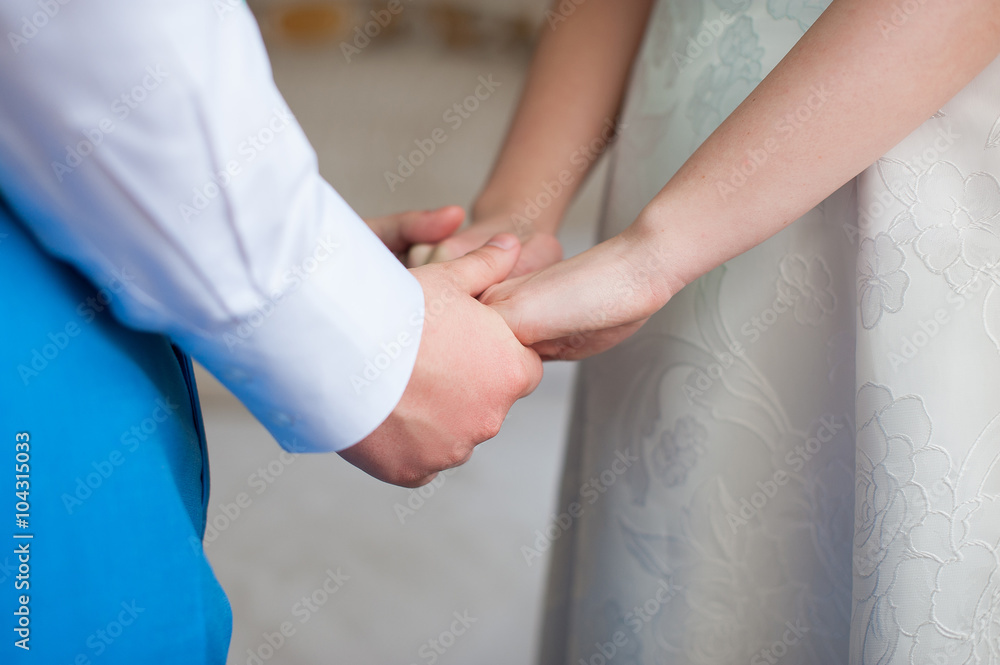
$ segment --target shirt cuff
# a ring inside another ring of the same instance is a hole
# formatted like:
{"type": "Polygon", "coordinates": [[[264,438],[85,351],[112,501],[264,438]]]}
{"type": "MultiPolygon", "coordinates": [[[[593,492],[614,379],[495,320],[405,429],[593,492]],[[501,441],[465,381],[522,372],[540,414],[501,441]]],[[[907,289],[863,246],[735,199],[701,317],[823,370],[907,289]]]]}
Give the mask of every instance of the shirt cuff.
{"type": "Polygon", "coordinates": [[[382,423],[400,400],[414,367],[423,329],[424,299],[422,287],[333,189],[324,183],[320,190],[322,219],[317,236],[300,246],[311,248],[281,274],[276,287],[265,290],[255,308],[212,333],[171,332],[176,342],[215,375],[251,412],[285,449],[297,452],[340,451],[362,440],[382,423]]]}

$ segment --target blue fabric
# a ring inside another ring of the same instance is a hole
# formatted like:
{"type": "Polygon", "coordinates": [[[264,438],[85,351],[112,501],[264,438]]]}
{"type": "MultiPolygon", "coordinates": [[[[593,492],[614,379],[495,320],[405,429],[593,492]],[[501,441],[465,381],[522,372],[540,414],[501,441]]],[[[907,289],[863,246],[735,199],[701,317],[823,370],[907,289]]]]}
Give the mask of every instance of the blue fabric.
{"type": "Polygon", "coordinates": [[[121,288],[116,280],[101,292],[70,268],[47,255],[5,209],[0,207],[0,486],[0,608],[3,612],[0,663],[40,663],[58,665],[177,663],[188,665],[225,663],[231,629],[231,610],[201,548],[209,489],[208,461],[190,360],[161,336],[136,332],[117,323],[105,305],[108,293],[121,288]],[[28,529],[16,527],[15,445],[18,432],[30,435],[30,483],[28,529]],[[30,651],[16,648],[19,596],[29,594],[30,651]],[[15,549],[29,542],[29,589],[17,591],[19,561],[15,549]],[[14,534],[33,534],[33,539],[14,539],[14,534]]]}

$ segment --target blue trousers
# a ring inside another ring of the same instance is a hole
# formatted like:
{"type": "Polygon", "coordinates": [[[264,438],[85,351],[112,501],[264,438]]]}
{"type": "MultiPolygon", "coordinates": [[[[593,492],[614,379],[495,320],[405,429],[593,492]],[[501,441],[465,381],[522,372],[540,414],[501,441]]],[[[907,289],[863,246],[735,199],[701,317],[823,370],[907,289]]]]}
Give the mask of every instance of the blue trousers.
{"type": "Polygon", "coordinates": [[[122,288],[120,280],[95,287],[66,265],[47,255],[4,206],[0,208],[0,484],[0,663],[71,665],[224,664],[231,631],[231,608],[201,548],[209,489],[209,465],[191,362],[163,336],[137,332],[118,323],[106,308],[111,294],[122,288]]]}

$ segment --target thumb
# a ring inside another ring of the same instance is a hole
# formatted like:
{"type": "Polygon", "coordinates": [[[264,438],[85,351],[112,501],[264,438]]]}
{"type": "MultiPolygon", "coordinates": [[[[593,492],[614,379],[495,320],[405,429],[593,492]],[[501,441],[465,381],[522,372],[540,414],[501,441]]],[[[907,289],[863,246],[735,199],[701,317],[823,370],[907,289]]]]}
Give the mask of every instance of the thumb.
{"type": "Polygon", "coordinates": [[[485,245],[461,257],[446,263],[453,280],[458,287],[473,297],[477,297],[489,287],[504,280],[514,268],[520,254],[520,244],[515,234],[503,233],[495,236],[485,245]]]}

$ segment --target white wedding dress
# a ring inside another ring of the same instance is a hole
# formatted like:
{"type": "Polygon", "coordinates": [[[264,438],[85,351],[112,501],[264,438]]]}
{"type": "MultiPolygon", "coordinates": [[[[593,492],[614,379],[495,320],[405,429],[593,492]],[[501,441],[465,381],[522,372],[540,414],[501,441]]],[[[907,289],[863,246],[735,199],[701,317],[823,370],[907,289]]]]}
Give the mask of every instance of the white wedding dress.
{"type": "MultiPolygon", "coordinates": [[[[559,509],[550,530],[552,558],[541,665],[667,665],[810,664],[919,665],[1000,664],[1000,248],[1000,59],[901,144],[789,228],[688,286],[621,347],[582,363],[559,509]]],[[[630,86],[620,139],[614,151],[601,237],[623,230],[701,142],[772,69],[829,3],[823,0],[661,0],[655,8],[630,86]]],[[[909,17],[903,10],[878,27],[889,41],[909,17]]]]}

